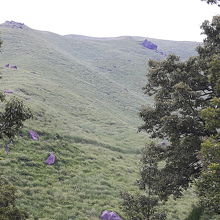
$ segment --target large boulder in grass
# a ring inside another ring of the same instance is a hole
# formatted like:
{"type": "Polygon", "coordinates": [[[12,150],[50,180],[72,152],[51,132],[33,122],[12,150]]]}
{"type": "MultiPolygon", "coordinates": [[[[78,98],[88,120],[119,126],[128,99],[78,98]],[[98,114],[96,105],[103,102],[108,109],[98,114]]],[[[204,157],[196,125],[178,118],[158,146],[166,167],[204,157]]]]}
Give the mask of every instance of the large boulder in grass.
{"type": "Polygon", "coordinates": [[[11,90],[4,90],[4,93],[11,94],[14,92],[11,90]]]}
{"type": "Polygon", "coordinates": [[[1,25],[11,28],[23,29],[27,27],[25,26],[24,23],[17,22],[13,21],[4,21],[6,22],[1,25]]]}
{"type": "Polygon", "coordinates": [[[103,220],[123,220],[118,214],[112,211],[110,211],[106,210],[102,212],[100,216],[100,219],[103,220]]]}
{"type": "Polygon", "coordinates": [[[14,66],[9,67],[12,69],[17,69],[17,66],[14,65],[14,66]]]}
{"type": "Polygon", "coordinates": [[[146,39],[142,42],[142,46],[143,46],[148,49],[155,50],[157,50],[157,45],[146,39]]]}
{"type": "Polygon", "coordinates": [[[49,165],[53,165],[54,164],[56,159],[54,153],[53,152],[51,153],[50,154],[46,161],[44,162],[49,165]]]}
{"type": "Polygon", "coordinates": [[[38,133],[32,130],[29,130],[29,134],[32,140],[39,140],[39,135],[37,134],[38,133]]]}

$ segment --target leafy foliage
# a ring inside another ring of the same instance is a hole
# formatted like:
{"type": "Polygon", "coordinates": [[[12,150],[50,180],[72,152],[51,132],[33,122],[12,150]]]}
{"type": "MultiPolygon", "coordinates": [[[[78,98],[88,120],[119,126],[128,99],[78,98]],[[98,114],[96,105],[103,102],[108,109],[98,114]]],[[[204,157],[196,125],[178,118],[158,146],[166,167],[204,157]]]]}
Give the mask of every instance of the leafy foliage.
{"type": "Polygon", "coordinates": [[[24,211],[21,210],[17,208],[15,203],[16,201],[17,196],[16,195],[16,190],[14,186],[10,184],[6,178],[2,176],[0,176],[0,219],[3,220],[23,220],[28,218],[28,214],[24,211]]]}
{"type": "Polygon", "coordinates": [[[129,193],[122,193],[123,202],[122,207],[124,211],[127,215],[129,219],[134,220],[151,220],[155,219],[161,220],[166,219],[166,214],[162,211],[157,211],[157,207],[159,204],[159,198],[155,194],[155,189],[160,177],[158,174],[158,166],[159,166],[158,162],[160,158],[161,154],[156,146],[153,142],[148,145],[150,145],[142,150],[141,167],[140,171],[141,175],[141,179],[138,183],[141,189],[145,189],[145,194],[139,194],[133,195],[129,193]],[[156,150],[158,154],[155,153],[156,150]]]}
{"type": "MultiPolygon", "coordinates": [[[[165,60],[161,61],[149,60],[148,82],[144,89],[145,93],[155,98],[155,106],[145,107],[141,110],[140,115],[144,123],[139,129],[145,131],[150,134],[152,138],[161,138],[167,140],[167,144],[162,150],[159,146],[157,150],[150,151],[152,159],[158,162],[158,151],[159,153],[159,161],[164,164],[161,168],[156,167],[153,175],[158,179],[157,183],[151,186],[153,191],[163,200],[167,200],[170,195],[177,197],[181,196],[183,189],[187,189],[190,183],[196,178],[200,176],[200,180],[199,189],[202,207],[209,209],[219,214],[219,195],[220,191],[219,176],[219,163],[220,159],[218,150],[219,136],[219,124],[220,116],[219,112],[220,64],[220,16],[214,16],[212,22],[205,21],[202,26],[203,32],[207,36],[203,44],[197,48],[199,55],[196,57],[192,57],[183,62],[176,55],[171,55],[165,60]],[[203,144],[202,141],[209,137],[203,144]]],[[[142,185],[148,185],[148,180],[142,173],[141,179],[142,185]]],[[[144,169],[143,173],[149,174],[144,169]]],[[[145,164],[149,164],[148,160],[145,164]]]]}
{"type": "Polygon", "coordinates": [[[155,95],[156,102],[155,107],[149,107],[143,108],[140,114],[145,123],[140,129],[151,133],[151,138],[167,138],[170,144],[166,148],[162,160],[166,159],[166,166],[159,171],[162,178],[158,186],[158,193],[162,199],[167,199],[169,195],[180,196],[183,188],[187,188],[192,176],[196,176],[200,169],[196,155],[199,150],[201,142],[200,137],[206,135],[207,132],[204,127],[204,123],[199,114],[199,108],[208,104],[208,98],[204,99],[205,90],[208,88],[206,76],[201,75],[198,70],[198,63],[196,58],[192,58],[185,62],[180,62],[178,57],[172,55],[162,62],[154,61],[149,61],[150,70],[148,76],[149,82],[145,88],[145,92],[149,95],[155,95]]]}
{"type": "Polygon", "coordinates": [[[204,165],[203,170],[201,176],[197,182],[198,191],[198,195],[200,196],[201,205],[210,213],[215,213],[220,214],[220,146],[219,137],[213,136],[206,140],[202,145],[201,154],[201,158],[203,162],[204,165]]]}
{"type": "Polygon", "coordinates": [[[23,122],[26,120],[31,118],[32,116],[32,114],[29,108],[25,107],[22,101],[15,98],[14,98],[9,101],[7,101],[5,100],[3,94],[2,96],[2,101],[5,102],[5,106],[4,111],[0,113],[0,138],[6,138],[4,137],[11,139],[17,134],[23,126],[23,122]]]}
{"type": "Polygon", "coordinates": [[[132,195],[128,193],[123,193],[122,195],[123,201],[123,205],[122,203],[123,209],[126,213],[128,217],[128,219],[133,220],[162,220],[166,219],[166,215],[163,213],[156,213],[155,207],[158,205],[158,198],[154,197],[149,197],[145,195],[141,195],[135,194],[137,195],[132,195]]]}
{"type": "Polygon", "coordinates": [[[200,197],[201,206],[205,208],[206,212],[220,214],[220,133],[219,135],[220,127],[220,41],[219,37],[220,33],[220,16],[215,16],[211,24],[207,22],[203,25],[205,32],[208,36],[205,42],[206,50],[204,51],[208,51],[206,62],[208,79],[211,85],[212,91],[214,96],[209,102],[209,106],[201,110],[200,113],[201,118],[205,121],[205,129],[213,134],[204,140],[201,146],[200,156],[203,166],[202,172],[200,177],[197,183],[198,190],[198,194],[200,197]],[[215,54],[210,53],[210,50],[213,50],[215,54]]]}
{"type": "MultiPolygon", "coordinates": [[[[219,132],[220,126],[220,98],[214,97],[210,102],[210,107],[206,108],[201,111],[201,117],[206,121],[206,125],[207,129],[212,130],[218,130],[217,134],[212,136],[207,139],[202,143],[202,147],[200,153],[201,160],[203,164],[203,167],[201,175],[197,182],[198,192],[199,197],[200,195],[201,205],[210,213],[215,213],[220,214],[220,136],[219,132]]],[[[218,88],[215,89],[218,90],[218,88]]]]}

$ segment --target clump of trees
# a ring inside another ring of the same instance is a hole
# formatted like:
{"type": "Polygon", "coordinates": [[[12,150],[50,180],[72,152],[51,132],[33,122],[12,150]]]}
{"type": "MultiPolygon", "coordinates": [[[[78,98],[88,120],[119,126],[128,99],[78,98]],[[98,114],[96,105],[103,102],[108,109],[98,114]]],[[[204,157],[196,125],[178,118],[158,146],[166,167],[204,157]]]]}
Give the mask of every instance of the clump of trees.
{"type": "Polygon", "coordinates": [[[3,106],[4,106],[2,111],[0,113],[0,139],[3,139],[5,142],[5,147],[7,152],[8,150],[8,146],[12,141],[15,136],[19,134],[20,131],[23,126],[24,121],[31,118],[32,116],[30,109],[25,106],[24,105],[22,101],[14,97],[8,101],[3,93],[0,93],[0,102],[2,102],[3,106]]]}
{"type": "MultiPolygon", "coordinates": [[[[180,61],[180,58],[174,55],[169,55],[165,60],[161,61],[149,60],[149,69],[147,74],[148,82],[143,91],[150,96],[154,96],[155,105],[151,107],[144,107],[139,114],[145,123],[139,129],[147,132],[153,138],[166,140],[160,144],[151,144],[143,151],[142,158],[142,164],[140,172],[139,188],[145,191],[144,198],[152,201],[148,203],[148,209],[155,210],[149,214],[139,209],[142,214],[140,218],[136,218],[130,213],[137,213],[137,205],[142,208],[147,203],[140,204],[143,199],[134,198],[130,195],[123,196],[124,201],[123,204],[125,212],[127,212],[131,219],[144,219],[148,220],[155,219],[154,214],[158,209],[158,205],[167,200],[171,194],[176,198],[180,197],[185,189],[189,187],[191,183],[195,183],[200,200],[200,205],[205,212],[212,214],[220,214],[220,16],[214,16],[212,22],[205,21],[201,27],[206,37],[202,45],[197,48],[198,56],[192,57],[185,61],[180,61]],[[153,202],[156,195],[157,203],[153,202]]],[[[215,1],[207,0],[208,3],[218,4],[219,1],[215,1]]],[[[163,219],[166,217],[162,215],[156,219],[163,219]]]]}

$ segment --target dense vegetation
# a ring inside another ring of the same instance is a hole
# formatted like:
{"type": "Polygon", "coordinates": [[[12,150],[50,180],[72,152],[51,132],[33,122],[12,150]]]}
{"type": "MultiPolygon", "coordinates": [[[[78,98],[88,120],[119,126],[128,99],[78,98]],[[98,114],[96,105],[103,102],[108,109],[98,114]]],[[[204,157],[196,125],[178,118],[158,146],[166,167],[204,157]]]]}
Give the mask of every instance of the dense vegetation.
{"type": "Polygon", "coordinates": [[[158,205],[168,200],[171,195],[175,198],[181,197],[184,191],[190,187],[193,182],[196,186],[196,191],[199,196],[199,208],[195,208],[192,214],[196,209],[198,214],[197,219],[199,219],[202,212],[208,214],[210,219],[215,215],[219,218],[220,210],[220,147],[219,142],[220,138],[219,134],[220,124],[220,22],[220,16],[214,16],[212,22],[205,21],[201,27],[206,37],[203,44],[197,48],[198,56],[192,57],[185,61],[180,61],[179,57],[171,55],[162,61],[149,60],[148,82],[144,89],[145,93],[154,97],[155,105],[143,108],[139,114],[145,123],[139,129],[146,131],[152,138],[163,139],[163,142],[157,144],[152,143],[142,152],[142,161],[139,184],[140,189],[144,190],[145,194],[140,197],[133,195],[124,195],[124,210],[127,212],[130,219],[165,219],[163,212],[158,209],[158,205]],[[140,211],[138,214],[138,207],[140,211]]]}
{"type": "Polygon", "coordinates": [[[0,219],[3,220],[14,220],[14,219],[18,220],[22,220],[27,218],[28,216],[27,212],[23,211],[16,207],[16,203],[15,203],[17,198],[16,194],[16,190],[14,186],[10,183],[9,182],[5,177],[1,176],[0,177],[0,219]]]}

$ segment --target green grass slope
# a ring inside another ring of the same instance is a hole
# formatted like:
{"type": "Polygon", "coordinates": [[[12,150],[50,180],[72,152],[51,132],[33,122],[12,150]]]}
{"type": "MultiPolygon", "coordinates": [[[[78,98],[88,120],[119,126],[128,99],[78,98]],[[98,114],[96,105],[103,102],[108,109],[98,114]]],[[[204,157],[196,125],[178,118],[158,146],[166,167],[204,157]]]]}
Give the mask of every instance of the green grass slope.
{"type": "MultiPolygon", "coordinates": [[[[56,125],[57,129],[67,134],[72,134],[83,135],[103,140],[107,142],[115,140],[115,135],[120,134],[124,141],[130,142],[133,138],[129,138],[129,133],[134,133],[139,123],[137,114],[140,106],[150,101],[146,96],[144,97],[141,89],[146,83],[146,62],[149,58],[158,59],[164,58],[153,51],[142,47],[141,42],[145,39],[138,37],[123,37],[112,39],[100,39],[76,36],[62,36],[47,32],[41,32],[27,28],[23,29],[8,28],[3,26],[0,30],[1,35],[4,42],[0,66],[8,63],[13,64],[18,66],[18,71],[13,71],[5,69],[1,72],[6,76],[3,83],[7,88],[14,89],[18,95],[30,100],[31,105],[39,105],[34,107],[38,113],[40,110],[54,119],[46,125],[53,127],[56,125]]],[[[172,53],[176,53],[184,58],[186,57],[185,51],[193,51],[195,47],[196,43],[176,42],[155,40],[161,50],[172,53]]],[[[123,144],[120,140],[117,144],[123,144]]]]}
{"type": "MultiPolygon", "coordinates": [[[[143,95],[141,88],[146,84],[146,77],[147,59],[164,59],[161,55],[143,47],[141,43],[145,38],[139,37],[95,38],[73,35],[61,36],[53,33],[34,30],[27,27],[23,29],[12,28],[6,25],[0,25],[0,34],[3,44],[0,62],[2,78],[1,83],[1,90],[8,89],[14,90],[14,94],[7,94],[8,98],[14,95],[22,99],[34,111],[34,119],[26,123],[24,131],[25,137],[17,137],[9,155],[5,154],[2,148],[0,152],[0,166],[6,176],[17,186],[20,196],[18,205],[30,212],[30,219],[55,219],[59,220],[76,219],[96,219],[101,210],[109,208],[119,211],[119,198],[120,190],[135,190],[135,181],[137,177],[138,163],[138,150],[144,146],[147,139],[143,134],[137,133],[137,128],[141,123],[138,117],[138,112],[141,105],[153,103],[151,99],[143,95]],[[45,166],[44,161],[51,150],[57,157],[57,163],[53,166],[45,166]],[[38,131],[40,135],[40,141],[32,141],[28,138],[27,129],[32,129],[38,131]],[[18,66],[17,71],[3,66],[8,64],[18,66]]],[[[195,54],[196,42],[175,42],[147,38],[159,46],[159,49],[167,53],[175,53],[183,59],[195,54]]]]}

